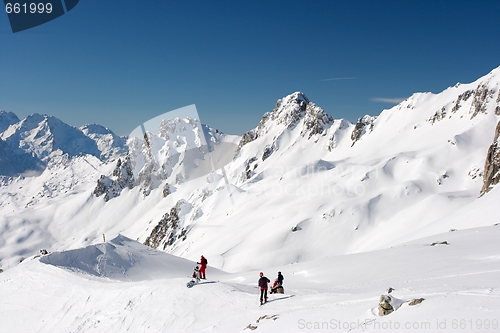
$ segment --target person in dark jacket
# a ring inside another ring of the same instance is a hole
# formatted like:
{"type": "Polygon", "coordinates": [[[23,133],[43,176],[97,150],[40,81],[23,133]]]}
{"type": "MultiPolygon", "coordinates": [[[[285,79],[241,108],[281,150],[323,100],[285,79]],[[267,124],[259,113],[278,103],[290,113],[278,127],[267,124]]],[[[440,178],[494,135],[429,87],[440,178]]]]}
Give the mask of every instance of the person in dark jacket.
{"type": "Polygon", "coordinates": [[[280,271],[279,270],[277,279],[279,284],[282,285],[283,285],[283,282],[284,278],[280,271]]]}
{"type": "Polygon", "coordinates": [[[260,279],[259,277],[258,283],[260,290],[260,301],[261,305],[267,302],[267,297],[268,283],[270,283],[270,280],[266,277],[265,277],[263,272],[260,272],[260,279]]]}

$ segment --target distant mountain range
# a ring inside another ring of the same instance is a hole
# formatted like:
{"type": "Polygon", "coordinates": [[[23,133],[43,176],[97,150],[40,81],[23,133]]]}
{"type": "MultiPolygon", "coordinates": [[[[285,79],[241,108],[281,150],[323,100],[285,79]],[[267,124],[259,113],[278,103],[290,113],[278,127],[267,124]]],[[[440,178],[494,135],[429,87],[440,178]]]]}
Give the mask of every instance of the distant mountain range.
{"type": "Polygon", "coordinates": [[[85,125],[78,129],[63,122],[55,117],[37,114],[30,115],[21,121],[13,112],[0,111],[0,175],[9,176],[17,176],[25,174],[40,174],[51,161],[58,156],[65,154],[70,157],[86,154],[96,156],[105,162],[127,152],[126,139],[116,135],[110,130],[100,125],[85,125]]]}

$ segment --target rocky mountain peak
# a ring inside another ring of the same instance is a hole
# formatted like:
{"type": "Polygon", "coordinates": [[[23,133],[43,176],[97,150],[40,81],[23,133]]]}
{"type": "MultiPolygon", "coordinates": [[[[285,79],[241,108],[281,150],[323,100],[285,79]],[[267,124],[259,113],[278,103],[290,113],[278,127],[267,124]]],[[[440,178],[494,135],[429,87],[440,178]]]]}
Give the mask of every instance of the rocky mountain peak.
{"type": "Polygon", "coordinates": [[[246,144],[264,135],[278,126],[282,126],[286,129],[295,129],[302,121],[301,136],[309,139],[316,134],[324,134],[326,128],[333,122],[333,118],[327,114],[322,108],[310,101],[304,93],[300,92],[296,92],[277,100],[273,111],[265,113],[259,124],[256,128],[245,133],[239,143],[240,148],[246,144]]]}

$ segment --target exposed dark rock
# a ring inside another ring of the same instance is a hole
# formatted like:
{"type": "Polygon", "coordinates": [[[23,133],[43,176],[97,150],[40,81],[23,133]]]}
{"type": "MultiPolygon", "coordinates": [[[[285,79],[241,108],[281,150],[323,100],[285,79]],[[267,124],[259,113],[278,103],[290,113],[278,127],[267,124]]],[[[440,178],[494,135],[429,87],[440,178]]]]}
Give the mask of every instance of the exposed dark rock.
{"type": "Polygon", "coordinates": [[[121,159],[118,159],[116,168],[113,171],[112,176],[116,179],[112,179],[103,175],[97,180],[97,184],[93,192],[96,197],[98,197],[104,194],[105,202],[115,197],[119,196],[122,190],[127,187],[127,188],[132,189],[135,183],[130,160],[128,155],[123,163],[121,159]]]}
{"type": "Polygon", "coordinates": [[[257,137],[255,130],[250,130],[242,135],[242,137],[239,142],[237,151],[238,151],[245,145],[250,142],[254,141],[257,137]]]}
{"type": "Polygon", "coordinates": [[[256,157],[252,157],[252,158],[248,160],[243,177],[244,180],[250,179],[253,175],[254,174],[253,170],[257,167],[257,164],[254,162],[258,161],[256,157]]]}
{"type": "Polygon", "coordinates": [[[411,306],[417,305],[421,303],[426,299],[422,298],[417,298],[419,299],[414,299],[409,302],[408,305],[411,306]]]}
{"type": "Polygon", "coordinates": [[[336,139],[334,134],[330,134],[332,135],[329,137],[328,143],[326,147],[329,152],[336,148],[336,139]]]}
{"type": "Polygon", "coordinates": [[[448,245],[450,244],[446,241],[443,241],[439,242],[435,242],[431,243],[431,246],[442,245],[448,245]]]}
{"type": "Polygon", "coordinates": [[[495,113],[496,115],[500,115],[500,91],[499,89],[497,97],[496,102],[497,105],[495,109],[495,113]]]}
{"type": "Polygon", "coordinates": [[[167,246],[171,246],[178,239],[186,240],[187,230],[184,228],[180,228],[180,223],[179,214],[181,210],[184,205],[189,204],[184,200],[179,200],[174,207],[171,208],[170,213],[165,213],[157,225],[152,231],[150,235],[146,240],[144,244],[153,248],[159,248],[163,243],[163,250],[165,250],[167,246]]]}
{"type": "Polygon", "coordinates": [[[163,197],[167,197],[171,192],[170,185],[167,183],[166,182],[163,188],[163,197]]]}
{"type": "Polygon", "coordinates": [[[488,89],[486,84],[482,84],[474,91],[474,95],[473,100],[471,106],[471,112],[472,114],[471,119],[478,115],[480,113],[486,113],[486,106],[488,102],[488,100],[492,98],[493,96],[494,91],[492,89],[488,89]]]}
{"type": "Polygon", "coordinates": [[[432,124],[445,118],[446,114],[446,108],[444,107],[442,107],[441,110],[436,111],[436,113],[430,118],[427,121],[432,124]]]}
{"type": "Polygon", "coordinates": [[[366,115],[360,118],[359,118],[352,133],[351,132],[351,136],[352,142],[353,140],[352,147],[365,133],[369,133],[373,130],[374,124],[375,119],[376,121],[376,117],[366,115]]]}
{"type": "Polygon", "coordinates": [[[483,186],[481,190],[480,195],[481,196],[490,191],[495,185],[499,183],[500,179],[500,146],[499,142],[500,130],[500,121],[497,125],[495,132],[494,140],[493,144],[489,147],[486,158],[483,175],[483,186]]]}
{"type": "Polygon", "coordinates": [[[461,106],[461,101],[467,101],[474,92],[473,90],[467,90],[467,91],[461,94],[460,94],[455,102],[455,104],[451,111],[453,113],[455,113],[461,106]]]}
{"type": "Polygon", "coordinates": [[[262,157],[262,161],[265,161],[267,158],[271,156],[275,149],[275,147],[274,145],[270,145],[265,147],[262,157]]]}
{"type": "Polygon", "coordinates": [[[384,316],[388,315],[393,312],[394,312],[394,308],[392,307],[391,302],[392,301],[391,296],[387,295],[381,295],[378,306],[379,314],[379,316],[384,316]]]}
{"type": "Polygon", "coordinates": [[[333,122],[333,118],[325,113],[323,109],[317,106],[313,103],[308,103],[306,109],[304,120],[304,127],[301,132],[301,134],[304,138],[308,134],[308,139],[317,134],[325,135],[327,127],[333,122]]]}

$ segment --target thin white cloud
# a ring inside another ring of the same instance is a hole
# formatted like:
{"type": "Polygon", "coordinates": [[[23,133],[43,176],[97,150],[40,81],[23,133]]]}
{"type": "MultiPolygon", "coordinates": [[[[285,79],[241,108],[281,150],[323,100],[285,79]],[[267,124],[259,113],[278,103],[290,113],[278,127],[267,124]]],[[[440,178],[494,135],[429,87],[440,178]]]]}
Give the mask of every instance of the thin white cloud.
{"type": "Polygon", "coordinates": [[[372,98],[371,101],[376,102],[389,103],[394,104],[398,104],[405,100],[405,98],[386,98],[379,97],[375,98],[372,98]]]}
{"type": "Polygon", "coordinates": [[[334,78],[330,78],[319,80],[322,82],[327,81],[331,81],[348,80],[354,80],[358,78],[356,77],[338,77],[334,78]]]}

